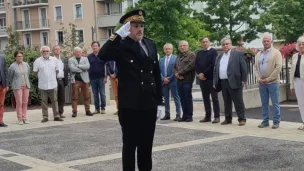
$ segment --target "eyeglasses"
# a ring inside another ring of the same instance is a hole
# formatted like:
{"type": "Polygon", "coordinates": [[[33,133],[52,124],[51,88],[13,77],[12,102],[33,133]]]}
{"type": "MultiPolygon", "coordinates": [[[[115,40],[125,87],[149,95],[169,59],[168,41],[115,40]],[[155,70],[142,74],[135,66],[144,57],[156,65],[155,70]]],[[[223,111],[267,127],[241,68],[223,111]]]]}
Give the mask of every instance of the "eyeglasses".
{"type": "Polygon", "coordinates": [[[221,45],[223,46],[231,44],[229,43],[225,43],[223,44],[221,45]]]}
{"type": "Polygon", "coordinates": [[[42,51],[45,52],[50,52],[48,51],[42,51]]]}

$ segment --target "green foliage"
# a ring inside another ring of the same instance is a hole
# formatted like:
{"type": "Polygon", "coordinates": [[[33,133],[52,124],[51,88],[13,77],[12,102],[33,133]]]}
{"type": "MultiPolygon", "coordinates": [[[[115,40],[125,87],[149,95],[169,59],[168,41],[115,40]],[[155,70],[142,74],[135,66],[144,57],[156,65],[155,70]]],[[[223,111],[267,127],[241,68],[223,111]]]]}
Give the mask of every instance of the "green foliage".
{"type": "MultiPolygon", "coordinates": [[[[24,55],[24,57],[23,61],[27,62],[32,70],[35,59],[40,56],[39,48],[35,47],[30,47],[26,48],[24,47],[19,45],[18,37],[18,33],[14,31],[13,31],[11,27],[10,26],[7,30],[8,34],[8,43],[5,50],[5,54],[6,58],[7,68],[14,62],[15,62],[14,51],[19,50],[23,51],[24,55]]],[[[33,82],[35,78],[32,71],[31,73],[30,71],[30,81],[31,85],[30,94],[30,99],[29,104],[31,104],[35,105],[40,104],[40,93],[38,89],[37,85],[33,84],[33,82]]],[[[13,94],[11,87],[7,94],[5,102],[6,105],[11,105],[11,99],[13,95],[13,94]]]]}
{"type": "Polygon", "coordinates": [[[263,16],[266,20],[271,21],[272,25],[272,29],[278,39],[285,39],[285,43],[289,43],[297,41],[298,37],[304,34],[304,28],[302,24],[304,23],[304,17],[303,19],[304,13],[304,1],[302,0],[276,0],[274,4],[271,6],[270,11],[268,14],[263,16]]]}
{"type": "MultiPolygon", "coordinates": [[[[76,28],[77,26],[75,24],[71,23],[69,23],[69,29],[64,28],[64,25],[61,30],[63,31],[63,35],[64,35],[63,39],[64,39],[62,44],[59,44],[61,48],[61,52],[64,57],[68,57],[73,56],[73,52],[75,47],[79,45],[79,43],[77,41],[76,28]]],[[[60,24],[63,25],[63,23],[60,24]]]]}
{"type": "Polygon", "coordinates": [[[233,44],[236,44],[240,37],[244,36],[244,41],[249,42],[257,38],[258,32],[262,32],[271,31],[266,28],[266,21],[261,18],[256,17],[259,16],[267,14],[267,7],[271,5],[272,0],[209,0],[200,0],[206,3],[206,8],[203,9],[204,13],[195,13],[194,16],[204,22],[208,24],[205,28],[212,33],[210,39],[219,41],[223,38],[229,36],[232,40],[233,44]],[[247,23],[245,31],[243,28],[247,23]]]}
{"type": "MultiPolygon", "coordinates": [[[[191,15],[193,11],[192,9],[188,8],[190,2],[193,2],[189,0],[140,0],[135,6],[134,8],[129,8],[127,11],[134,9],[142,9],[146,12],[145,25],[145,30],[144,32],[145,36],[151,39],[156,42],[158,51],[161,57],[163,54],[163,45],[166,43],[173,43],[176,54],[176,48],[180,40],[186,40],[189,42],[189,46],[191,50],[197,49],[200,45],[199,41],[201,37],[209,35],[209,33],[203,29],[204,25],[202,22],[197,19],[192,18],[191,15]]],[[[119,27],[117,25],[116,29],[119,27]]]]}

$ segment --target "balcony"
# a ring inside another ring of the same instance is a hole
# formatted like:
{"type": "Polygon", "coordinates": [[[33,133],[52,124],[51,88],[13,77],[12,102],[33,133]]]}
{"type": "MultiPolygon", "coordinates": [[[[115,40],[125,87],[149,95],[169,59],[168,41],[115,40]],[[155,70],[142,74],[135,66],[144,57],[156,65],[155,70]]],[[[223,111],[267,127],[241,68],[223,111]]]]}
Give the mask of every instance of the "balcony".
{"type": "Polygon", "coordinates": [[[6,13],[6,9],[5,8],[4,3],[0,3],[0,14],[5,14],[6,13]]]}
{"type": "Polygon", "coordinates": [[[48,2],[48,0],[13,0],[13,2],[12,7],[15,8],[23,8],[30,7],[45,6],[49,5],[48,2]]]}
{"type": "Polygon", "coordinates": [[[0,27],[0,37],[8,37],[8,36],[7,32],[6,27],[0,27]]]}
{"type": "Polygon", "coordinates": [[[102,15],[98,16],[97,19],[97,23],[98,27],[102,27],[100,28],[107,27],[114,27],[118,24],[120,19],[122,16],[122,14],[120,13],[116,13],[118,14],[102,15]]]}
{"type": "Polygon", "coordinates": [[[40,19],[36,20],[29,20],[17,21],[16,24],[16,31],[34,31],[45,30],[49,30],[50,28],[49,29],[49,24],[48,19],[40,19]]]}

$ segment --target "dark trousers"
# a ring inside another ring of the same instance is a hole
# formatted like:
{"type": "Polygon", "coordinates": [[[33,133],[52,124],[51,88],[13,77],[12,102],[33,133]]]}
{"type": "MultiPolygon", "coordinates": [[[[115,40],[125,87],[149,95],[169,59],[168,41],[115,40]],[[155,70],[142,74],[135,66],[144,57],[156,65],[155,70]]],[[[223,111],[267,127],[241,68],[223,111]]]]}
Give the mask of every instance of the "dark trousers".
{"type": "Polygon", "coordinates": [[[212,99],[214,115],[215,118],[219,118],[220,116],[220,111],[218,98],[218,94],[213,87],[213,80],[200,80],[200,87],[202,92],[202,96],[203,98],[205,110],[206,116],[207,119],[211,118],[211,109],[210,94],[212,98],[212,99]]]}
{"type": "Polygon", "coordinates": [[[64,112],[65,96],[65,88],[63,79],[57,79],[58,87],[57,86],[57,91],[58,107],[59,113],[61,116],[64,112]]]}
{"type": "Polygon", "coordinates": [[[118,112],[119,120],[122,130],[123,148],[122,153],[123,171],[135,171],[135,152],[137,148],[137,157],[138,167],[139,171],[152,171],[152,151],[154,135],[156,122],[157,112],[157,108],[142,110],[138,110],[122,108],[119,108],[118,112]]]}
{"type": "Polygon", "coordinates": [[[183,119],[192,119],[193,115],[193,106],[192,89],[192,83],[183,83],[179,81],[178,82],[178,91],[180,98],[182,108],[183,112],[183,119]]]}
{"type": "Polygon", "coordinates": [[[222,92],[223,97],[224,101],[225,115],[225,119],[228,121],[232,121],[232,101],[233,101],[236,112],[238,116],[238,121],[246,121],[245,116],[245,108],[243,100],[243,90],[242,88],[236,89],[232,89],[229,84],[228,79],[223,79],[225,80],[221,80],[222,92]]]}

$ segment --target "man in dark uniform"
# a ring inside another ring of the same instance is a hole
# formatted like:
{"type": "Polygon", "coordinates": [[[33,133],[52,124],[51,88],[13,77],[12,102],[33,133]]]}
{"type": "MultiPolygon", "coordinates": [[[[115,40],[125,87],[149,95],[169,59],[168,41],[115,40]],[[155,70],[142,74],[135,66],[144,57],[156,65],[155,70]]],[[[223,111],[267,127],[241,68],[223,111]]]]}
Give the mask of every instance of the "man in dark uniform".
{"type": "Polygon", "coordinates": [[[135,10],[123,15],[119,22],[124,25],[114,34],[110,38],[103,46],[99,52],[98,57],[104,61],[116,61],[117,68],[119,72],[118,83],[118,111],[119,121],[122,128],[123,140],[123,150],[122,154],[123,166],[123,171],[135,171],[135,152],[137,147],[137,158],[139,171],[152,171],[152,149],[157,115],[157,111],[162,102],[162,90],[160,72],[156,46],[154,42],[147,38],[143,37],[144,31],[144,22],[145,12],[142,10],[135,10]]]}

